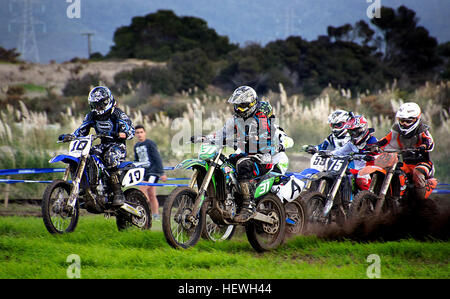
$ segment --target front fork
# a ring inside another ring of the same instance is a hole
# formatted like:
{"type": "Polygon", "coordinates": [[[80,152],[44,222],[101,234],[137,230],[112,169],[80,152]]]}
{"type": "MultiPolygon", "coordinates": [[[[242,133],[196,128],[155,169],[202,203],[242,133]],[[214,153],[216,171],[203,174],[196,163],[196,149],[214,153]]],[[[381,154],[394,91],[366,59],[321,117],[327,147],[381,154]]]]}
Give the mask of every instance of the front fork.
{"type": "MultiPolygon", "coordinates": [[[[75,206],[79,191],[79,187],[80,183],[85,167],[87,159],[87,156],[82,156],[76,174],[75,178],[72,183],[72,188],[68,201],[68,206],[72,207],[70,208],[72,212],[75,206]]],[[[68,176],[68,169],[67,167],[64,177],[68,176]]]]}
{"type": "Polygon", "coordinates": [[[388,189],[391,184],[392,179],[397,165],[397,163],[395,163],[395,164],[391,166],[387,173],[384,181],[381,187],[379,198],[375,208],[375,214],[378,215],[381,211],[383,204],[384,204],[386,195],[388,191],[388,189]]]}
{"type": "MultiPolygon", "coordinates": [[[[188,220],[195,225],[199,224],[198,223],[198,219],[197,216],[204,202],[207,188],[208,188],[210,182],[217,165],[220,160],[220,157],[222,153],[223,148],[221,148],[218,152],[216,157],[207,172],[200,188],[199,189],[194,205],[193,209],[189,216],[188,215],[188,220]]],[[[193,181],[195,180],[191,180],[191,184],[193,187],[193,181]]]]}

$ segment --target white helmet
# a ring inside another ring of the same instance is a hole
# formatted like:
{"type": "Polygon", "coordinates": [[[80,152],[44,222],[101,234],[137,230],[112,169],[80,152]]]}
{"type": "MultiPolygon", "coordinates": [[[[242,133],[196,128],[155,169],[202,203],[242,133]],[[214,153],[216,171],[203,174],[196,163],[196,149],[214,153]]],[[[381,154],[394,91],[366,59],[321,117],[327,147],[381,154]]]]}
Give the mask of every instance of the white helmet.
{"type": "Polygon", "coordinates": [[[229,103],[234,104],[234,111],[237,116],[246,118],[250,116],[256,109],[256,104],[258,100],[256,92],[254,89],[248,86],[241,86],[236,89],[233,93],[228,100],[229,103]]]}
{"type": "Polygon", "coordinates": [[[411,102],[408,102],[401,105],[398,110],[396,114],[396,121],[402,135],[407,135],[415,130],[418,126],[420,122],[421,114],[421,110],[419,106],[415,103],[411,102]]]}
{"type": "Polygon", "coordinates": [[[337,138],[344,138],[347,132],[347,130],[343,128],[347,121],[351,118],[350,114],[346,111],[342,110],[337,110],[333,112],[328,116],[328,123],[330,126],[332,130],[333,135],[337,138]]]}

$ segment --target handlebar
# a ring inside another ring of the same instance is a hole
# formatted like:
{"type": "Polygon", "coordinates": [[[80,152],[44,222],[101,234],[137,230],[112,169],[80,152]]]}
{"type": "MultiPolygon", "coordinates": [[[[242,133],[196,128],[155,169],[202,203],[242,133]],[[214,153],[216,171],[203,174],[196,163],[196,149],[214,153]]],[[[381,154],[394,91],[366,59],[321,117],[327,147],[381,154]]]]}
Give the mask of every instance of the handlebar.
{"type": "Polygon", "coordinates": [[[371,156],[368,154],[372,154],[371,152],[367,151],[360,153],[351,153],[347,155],[341,156],[343,155],[337,155],[333,154],[329,151],[318,151],[318,154],[322,157],[327,157],[339,159],[343,159],[348,158],[351,160],[362,160],[371,161],[375,158],[371,156]]]}
{"type": "MultiPolygon", "coordinates": [[[[63,140],[58,140],[57,143],[63,143],[70,142],[74,140],[78,139],[82,137],[87,137],[85,136],[81,136],[77,137],[71,134],[67,134],[67,135],[64,134],[59,136],[60,137],[64,135],[65,135],[63,140]]],[[[89,135],[91,136],[91,140],[93,141],[97,139],[102,138],[114,139],[114,137],[104,134],[99,134],[95,135],[89,135]]]]}

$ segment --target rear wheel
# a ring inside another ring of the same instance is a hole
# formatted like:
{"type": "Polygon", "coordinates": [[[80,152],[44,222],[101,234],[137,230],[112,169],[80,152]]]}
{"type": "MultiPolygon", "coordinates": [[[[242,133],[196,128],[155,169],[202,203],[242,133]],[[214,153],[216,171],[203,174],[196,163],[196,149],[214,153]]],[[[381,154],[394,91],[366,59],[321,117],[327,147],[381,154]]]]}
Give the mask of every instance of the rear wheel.
{"type": "Polygon", "coordinates": [[[192,212],[197,195],[197,192],[188,187],[178,187],[173,190],[165,202],[163,209],[162,226],[165,237],[170,246],[177,248],[183,248],[185,249],[194,246],[198,241],[201,235],[204,223],[205,214],[204,213],[205,209],[200,209],[199,215],[196,218],[196,223],[191,222],[188,218],[192,212]]]}
{"type": "Polygon", "coordinates": [[[44,193],[41,207],[44,224],[48,231],[53,234],[60,234],[74,231],[78,222],[79,216],[79,209],[78,200],[77,200],[74,208],[67,205],[71,189],[71,185],[65,181],[61,180],[56,180],[47,187],[44,193]]]}
{"type": "Polygon", "coordinates": [[[269,217],[274,222],[271,224],[252,219],[246,225],[246,233],[249,242],[256,251],[263,252],[277,248],[283,241],[285,236],[286,214],[283,205],[278,197],[273,194],[269,193],[258,200],[256,207],[256,211],[269,217]]]}
{"type": "Polygon", "coordinates": [[[138,189],[129,189],[124,192],[126,203],[132,206],[141,213],[142,217],[135,216],[125,211],[119,210],[119,213],[116,217],[116,223],[118,230],[122,230],[129,229],[135,227],[140,230],[150,229],[152,225],[152,220],[150,207],[149,207],[146,196],[138,189]]]}

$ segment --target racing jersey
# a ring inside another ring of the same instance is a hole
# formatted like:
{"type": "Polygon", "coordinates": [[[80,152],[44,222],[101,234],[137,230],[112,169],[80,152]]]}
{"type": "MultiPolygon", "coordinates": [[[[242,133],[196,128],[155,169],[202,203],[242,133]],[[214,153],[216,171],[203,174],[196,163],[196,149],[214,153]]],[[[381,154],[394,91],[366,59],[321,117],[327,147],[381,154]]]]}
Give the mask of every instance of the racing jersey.
{"type": "Polygon", "coordinates": [[[330,134],[322,143],[316,146],[315,146],[317,150],[333,150],[342,147],[350,141],[351,139],[350,135],[348,133],[342,138],[337,138],[333,135],[335,134],[330,134]]]}
{"type": "Polygon", "coordinates": [[[416,132],[407,137],[400,134],[400,130],[397,123],[393,125],[390,132],[384,137],[377,142],[380,147],[388,149],[410,149],[423,148],[424,152],[420,155],[416,153],[403,153],[403,162],[407,164],[417,164],[421,162],[430,162],[430,157],[429,152],[434,149],[434,142],[432,137],[428,130],[429,126],[425,124],[420,123],[416,130],[416,132]]]}
{"type": "MultiPolygon", "coordinates": [[[[342,147],[334,150],[331,153],[335,155],[341,156],[345,156],[350,154],[353,153],[362,153],[368,151],[368,146],[377,143],[377,138],[372,135],[367,141],[363,148],[361,149],[352,143],[354,142],[349,142],[342,147]]],[[[355,160],[354,163],[354,169],[360,170],[361,169],[367,165],[367,162],[363,160],[355,160]]],[[[370,134],[373,134],[374,130],[370,127],[370,134]]]]}
{"type": "Polygon", "coordinates": [[[210,138],[221,140],[228,146],[233,147],[236,151],[238,148],[240,153],[249,155],[256,154],[268,154],[272,155],[277,151],[274,144],[275,134],[275,117],[272,112],[272,108],[269,102],[260,101],[253,115],[246,119],[235,117],[228,119],[222,129],[208,136],[210,138]]]}
{"type": "Polygon", "coordinates": [[[73,135],[77,136],[85,136],[89,134],[91,128],[95,129],[96,134],[102,134],[113,137],[113,139],[107,138],[102,138],[101,141],[102,144],[107,143],[121,143],[125,144],[126,140],[133,139],[135,132],[135,130],[129,117],[119,108],[115,107],[112,112],[108,115],[98,115],[93,112],[88,113],[85,117],[83,122],[79,128],[74,131],[73,135]],[[118,135],[120,133],[126,133],[126,139],[119,138],[118,135]]]}

